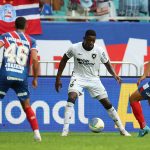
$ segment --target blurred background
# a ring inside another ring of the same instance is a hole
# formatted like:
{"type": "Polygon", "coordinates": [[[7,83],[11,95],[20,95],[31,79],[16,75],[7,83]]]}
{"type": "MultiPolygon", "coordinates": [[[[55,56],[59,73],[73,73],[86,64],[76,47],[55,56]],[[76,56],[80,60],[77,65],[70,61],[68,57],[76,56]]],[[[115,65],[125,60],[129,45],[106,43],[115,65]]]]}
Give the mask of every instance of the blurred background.
{"type": "Polygon", "coordinates": [[[141,17],[145,17],[145,19],[149,16],[149,0],[40,0],[40,14],[46,16],[47,16],[51,15],[56,17],[50,17],[58,21],[59,19],[64,21],[70,21],[70,18],[74,17],[71,21],[79,21],[84,20],[84,16],[86,18],[85,21],[138,21],[144,20],[144,18],[140,19],[140,16],[141,17]],[[62,20],[61,18],[57,16],[62,16],[62,20]],[[90,20],[87,19],[88,17],[90,18],[90,20]],[[92,16],[94,17],[90,17],[88,16],[92,16]],[[139,18],[135,18],[138,17],[139,17],[139,18]]]}

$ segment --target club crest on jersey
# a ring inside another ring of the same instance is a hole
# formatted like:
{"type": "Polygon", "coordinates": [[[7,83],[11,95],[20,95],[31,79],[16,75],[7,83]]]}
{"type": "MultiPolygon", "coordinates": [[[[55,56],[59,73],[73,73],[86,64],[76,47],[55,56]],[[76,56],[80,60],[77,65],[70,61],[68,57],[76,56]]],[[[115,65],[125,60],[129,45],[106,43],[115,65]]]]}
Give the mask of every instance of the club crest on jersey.
{"type": "Polygon", "coordinates": [[[11,22],[15,21],[16,17],[16,11],[13,6],[9,4],[6,4],[0,7],[0,12],[1,16],[0,14],[0,20],[6,21],[7,22],[11,22]]]}
{"type": "Polygon", "coordinates": [[[95,59],[96,58],[96,54],[92,54],[92,58],[95,59]]]}

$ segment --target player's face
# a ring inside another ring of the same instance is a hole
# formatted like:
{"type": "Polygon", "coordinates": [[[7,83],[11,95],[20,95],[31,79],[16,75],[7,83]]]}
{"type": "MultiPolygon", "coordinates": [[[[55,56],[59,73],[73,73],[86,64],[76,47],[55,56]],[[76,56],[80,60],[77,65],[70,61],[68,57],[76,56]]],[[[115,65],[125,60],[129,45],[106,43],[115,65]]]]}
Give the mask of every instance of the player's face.
{"type": "Polygon", "coordinates": [[[86,50],[90,50],[93,49],[96,38],[95,36],[86,36],[84,39],[84,46],[88,49],[86,50]]]}

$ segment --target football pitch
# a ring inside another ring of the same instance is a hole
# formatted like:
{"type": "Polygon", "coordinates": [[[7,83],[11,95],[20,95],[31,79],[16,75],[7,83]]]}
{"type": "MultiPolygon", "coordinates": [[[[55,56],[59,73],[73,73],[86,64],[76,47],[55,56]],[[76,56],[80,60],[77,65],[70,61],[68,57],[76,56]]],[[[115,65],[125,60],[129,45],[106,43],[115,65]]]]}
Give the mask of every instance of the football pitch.
{"type": "Polygon", "coordinates": [[[59,133],[46,132],[42,132],[42,142],[35,142],[33,139],[33,133],[29,132],[21,132],[23,133],[15,132],[0,132],[0,150],[131,150],[145,150],[149,149],[150,145],[150,135],[146,135],[145,137],[139,138],[137,137],[137,133],[131,133],[133,137],[126,137],[120,136],[119,132],[109,133],[105,132],[101,133],[72,133],[67,137],[61,137],[59,133]]]}

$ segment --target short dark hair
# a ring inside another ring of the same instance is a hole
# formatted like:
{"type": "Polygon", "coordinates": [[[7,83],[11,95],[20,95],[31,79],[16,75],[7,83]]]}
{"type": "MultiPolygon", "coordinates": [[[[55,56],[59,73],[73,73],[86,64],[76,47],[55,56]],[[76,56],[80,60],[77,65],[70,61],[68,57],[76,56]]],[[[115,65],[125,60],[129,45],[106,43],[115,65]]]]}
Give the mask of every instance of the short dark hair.
{"type": "Polygon", "coordinates": [[[96,36],[96,32],[95,31],[90,29],[91,30],[87,30],[85,33],[85,37],[90,36],[96,36]]]}
{"type": "Polygon", "coordinates": [[[23,17],[17,17],[15,21],[15,25],[16,29],[25,29],[26,21],[27,20],[23,17]]]}

